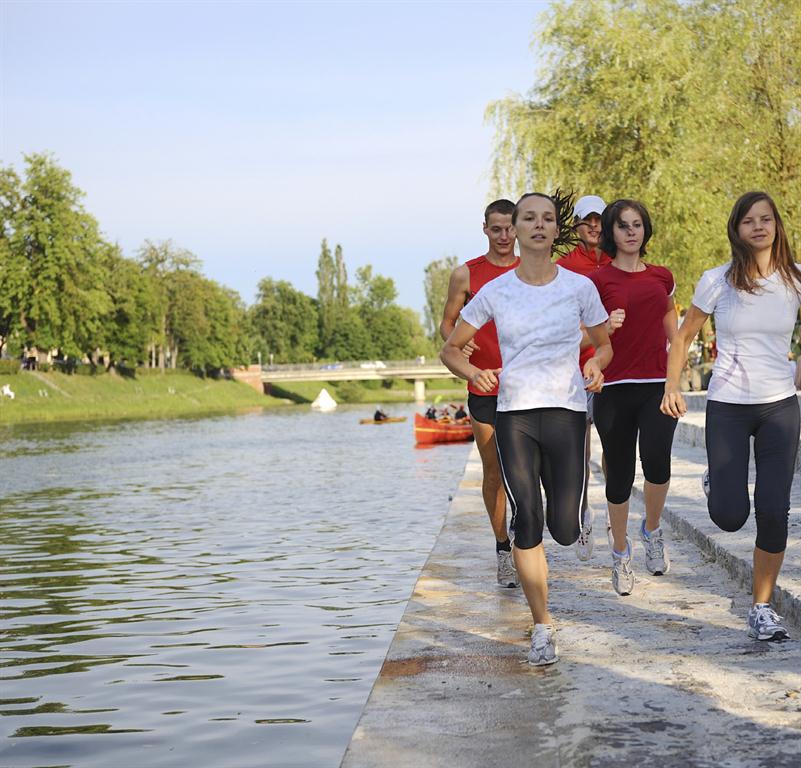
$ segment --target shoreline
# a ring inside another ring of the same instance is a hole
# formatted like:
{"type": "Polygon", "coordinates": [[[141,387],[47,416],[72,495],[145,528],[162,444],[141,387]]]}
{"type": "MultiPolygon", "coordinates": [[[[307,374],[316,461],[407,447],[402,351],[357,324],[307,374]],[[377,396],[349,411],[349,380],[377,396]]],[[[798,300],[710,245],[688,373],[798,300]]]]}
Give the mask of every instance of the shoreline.
{"type": "MultiPolygon", "coordinates": [[[[237,381],[204,379],[185,371],[152,372],[132,378],[106,373],[93,376],[69,375],[58,372],[22,371],[0,376],[0,386],[8,384],[15,398],[0,397],[0,426],[58,423],[142,421],[181,418],[209,417],[310,404],[324,386],[340,404],[392,404],[414,402],[413,386],[405,382],[393,382],[390,387],[365,386],[366,382],[286,382],[280,387],[273,387],[273,394],[261,394],[246,384],[237,381]]],[[[466,395],[451,387],[447,389],[430,388],[429,399],[466,399],[466,395]]]]}

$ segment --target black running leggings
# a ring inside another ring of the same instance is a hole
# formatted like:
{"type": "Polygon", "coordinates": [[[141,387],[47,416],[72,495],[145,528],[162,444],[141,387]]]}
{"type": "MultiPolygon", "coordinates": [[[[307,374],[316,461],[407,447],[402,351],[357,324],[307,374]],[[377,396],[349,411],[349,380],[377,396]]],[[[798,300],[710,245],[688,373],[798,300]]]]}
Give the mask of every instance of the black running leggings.
{"type": "Polygon", "coordinates": [[[547,525],[552,536],[561,545],[570,545],[578,539],[585,468],[586,413],[562,408],[543,408],[518,411],[498,411],[496,419],[496,439],[501,470],[512,513],[510,528],[514,536],[514,546],[520,549],[529,549],[538,546],[542,541],[545,518],[540,483],[544,489],[547,502],[547,525]]]}
{"type": "Polygon", "coordinates": [[[629,500],[635,476],[636,454],[639,432],[639,445],[640,459],[645,479],[652,484],[663,484],[669,481],[672,443],[677,420],[660,412],[660,406],[664,390],[664,382],[608,384],[594,396],[594,423],[601,439],[607,468],[606,489],[607,501],[614,504],[622,504],[629,500]]]}
{"type": "Polygon", "coordinates": [[[713,522],[725,531],[737,531],[745,524],[750,512],[748,474],[750,451],[750,437],[754,438],[756,473],[754,503],[757,532],[756,547],[768,553],[781,553],[786,549],[791,488],[799,442],[800,413],[797,399],[795,395],[780,401],[764,404],[744,405],[707,401],[705,437],[709,466],[709,488],[708,511],[713,522]]]}

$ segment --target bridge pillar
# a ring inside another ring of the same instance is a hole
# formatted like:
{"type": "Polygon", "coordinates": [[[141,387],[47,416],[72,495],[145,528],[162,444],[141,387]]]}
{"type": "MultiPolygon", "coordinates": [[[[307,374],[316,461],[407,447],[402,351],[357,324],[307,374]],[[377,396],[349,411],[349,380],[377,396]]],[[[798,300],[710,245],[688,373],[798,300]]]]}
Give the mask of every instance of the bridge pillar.
{"type": "Polygon", "coordinates": [[[414,392],[415,402],[420,403],[425,402],[425,380],[421,379],[414,379],[414,392]]]}

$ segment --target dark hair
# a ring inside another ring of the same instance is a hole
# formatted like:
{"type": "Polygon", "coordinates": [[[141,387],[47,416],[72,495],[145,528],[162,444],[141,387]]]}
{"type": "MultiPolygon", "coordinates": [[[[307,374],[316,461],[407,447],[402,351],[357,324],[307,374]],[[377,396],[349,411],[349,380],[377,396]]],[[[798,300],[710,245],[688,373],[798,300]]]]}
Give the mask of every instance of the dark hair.
{"type": "Polygon", "coordinates": [[[727,278],[733,288],[754,294],[758,289],[757,280],[760,276],[753,248],[739,237],[738,226],[756,202],[767,201],[772,210],[776,226],[775,236],[771,249],[771,259],[770,266],[779,273],[781,278],[787,287],[792,289],[801,297],[801,274],[795,265],[793,253],[779,213],[773,200],[767,193],[759,191],[751,191],[740,196],[733,206],[728,222],[727,230],[732,252],[732,264],[727,273],[727,278]]]}
{"type": "Polygon", "coordinates": [[[652,235],[653,231],[650,216],[646,208],[641,202],[631,199],[617,199],[606,207],[601,217],[601,230],[600,246],[601,250],[613,258],[616,258],[617,248],[614,238],[614,226],[616,222],[620,223],[620,216],[625,209],[632,209],[639,215],[643,222],[644,234],[643,241],[640,248],[640,256],[644,256],[646,252],[646,246],[652,235]]]}
{"type": "Polygon", "coordinates": [[[487,206],[484,213],[484,220],[485,226],[488,222],[489,216],[494,213],[505,215],[513,215],[515,204],[511,201],[507,199],[498,199],[487,206]]]}
{"type": "Polygon", "coordinates": [[[569,251],[578,243],[578,237],[572,222],[573,217],[574,195],[572,191],[563,192],[559,187],[551,195],[538,192],[526,193],[519,198],[512,214],[512,225],[516,224],[520,204],[529,197],[536,196],[549,200],[553,205],[556,213],[558,232],[552,247],[553,252],[559,254],[569,251]]]}

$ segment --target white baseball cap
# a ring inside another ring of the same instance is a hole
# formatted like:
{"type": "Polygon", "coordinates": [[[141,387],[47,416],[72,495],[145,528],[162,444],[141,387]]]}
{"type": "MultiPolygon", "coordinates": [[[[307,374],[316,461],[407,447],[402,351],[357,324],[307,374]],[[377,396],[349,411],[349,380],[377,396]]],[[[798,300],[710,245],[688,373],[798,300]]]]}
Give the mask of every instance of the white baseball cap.
{"type": "Polygon", "coordinates": [[[574,207],[574,217],[580,220],[584,219],[593,212],[601,216],[606,206],[603,199],[596,195],[587,195],[578,199],[574,207]]]}

